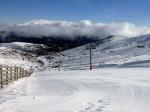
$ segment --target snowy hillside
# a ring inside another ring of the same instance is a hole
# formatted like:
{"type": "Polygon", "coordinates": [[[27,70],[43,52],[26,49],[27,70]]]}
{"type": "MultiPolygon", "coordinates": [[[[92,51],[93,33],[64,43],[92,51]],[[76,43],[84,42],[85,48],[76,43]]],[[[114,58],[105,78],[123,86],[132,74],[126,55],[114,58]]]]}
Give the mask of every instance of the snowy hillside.
{"type": "MultiPolygon", "coordinates": [[[[92,48],[92,56],[93,66],[94,68],[109,67],[146,67],[150,66],[150,35],[144,35],[146,36],[142,36],[128,39],[121,40],[117,40],[117,37],[113,39],[109,40],[105,40],[102,44],[101,42],[97,43],[91,43],[95,46],[93,50],[92,48]]],[[[53,60],[55,64],[55,62],[61,61],[63,62],[62,67],[64,69],[82,69],[89,68],[89,44],[86,45],[62,52],[53,60]]]]}
{"type": "MultiPolygon", "coordinates": [[[[18,63],[18,59],[19,61],[20,59],[21,63],[26,61],[28,64],[29,62],[34,63],[45,64],[45,66],[55,67],[59,63],[61,63],[61,69],[68,70],[88,69],[89,67],[89,44],[88,44],[78,47],[64,51],[55,53],[49,53],[49,55],[39,55],[42,54],[47,50],[48,50],[47,46],[40,44],[25,43],[19,42],[14,42],[12,43],[1,43],[0,46],[0,59],[2,64],[3,64],[7,62],[7,64],[12,63],[18,63]],[[48,62],[49,59],[51,63],[48,62]]],[[[94,68],[111,67],[146,67],[150,66],[150,35],[144,35],[146,36],[142,36],[133,38],[129,38],[121,40],[118,40],[118,37],[109,38],[102,41],[97,41],[92,43],[93,48],[92,49],[92,60],[93,66],[94,68]]]]}
{"type": "MultiPolygon", "coordinates": [[[[36,67],[41,66],[39,65],[42,64],[38,62],[43,62],[38,60],[40,59],[41,60],[39,55],[37,55],[37,52],[41,49],[45,48],[46,46],[39,44],[26,43],[20,42],[14,42],[12,43],[1,43],[0,46],[0,65],[2,65],[15,66],[13,65],[24,67],[22,68],[27,68],[27,69],[31,68],[31,66],[35,68],[36,67]]],[[[43,64],[45,62],[42,63],[43,64]]]]}

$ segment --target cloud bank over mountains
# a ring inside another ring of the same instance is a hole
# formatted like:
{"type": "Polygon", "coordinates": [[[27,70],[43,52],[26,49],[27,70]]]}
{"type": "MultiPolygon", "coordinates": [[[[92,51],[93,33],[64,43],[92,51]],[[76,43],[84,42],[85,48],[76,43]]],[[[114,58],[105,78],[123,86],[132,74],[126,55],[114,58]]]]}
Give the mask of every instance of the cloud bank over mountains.
{"type": "Polygon", "coordinates": [[[9,34],[13,32],[14,33],[18,36],[31,37],[31,36],[39,38],[44,36],[47,37],[53,37],[51,36],[57,37],[61,36],[63,37],[70,38],[74,38],[77,36],[85,36],[90,38],[93,37],[104,38],[102,37],[113,35],[113,36],[126,37],[133,37],[150,33],[150,29],[149,27],[141,26],[137,26],[131,23],[126,22],[124,23],[114,23],[116,22],[108,23],[92,23],[92,22],[88,20],[84,20],[79,22],[61,21],[54,21],[44,20],[40,19],[42,20],[36,20],[22,24],[12,25],[10,26],[0,25],[0,31],[1,37],[5,37],[10,35],[9,34]]]}

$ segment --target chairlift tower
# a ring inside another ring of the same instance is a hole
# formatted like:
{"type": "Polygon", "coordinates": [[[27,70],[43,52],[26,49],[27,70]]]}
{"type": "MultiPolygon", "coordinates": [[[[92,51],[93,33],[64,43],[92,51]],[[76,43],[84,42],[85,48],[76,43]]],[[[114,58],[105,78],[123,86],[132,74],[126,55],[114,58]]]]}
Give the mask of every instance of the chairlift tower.
{"type": "Polygon", "coordinates": [[[92,70],[93,69],[92,64],[92,44],[90,42],[90,70],[92,70]]]}

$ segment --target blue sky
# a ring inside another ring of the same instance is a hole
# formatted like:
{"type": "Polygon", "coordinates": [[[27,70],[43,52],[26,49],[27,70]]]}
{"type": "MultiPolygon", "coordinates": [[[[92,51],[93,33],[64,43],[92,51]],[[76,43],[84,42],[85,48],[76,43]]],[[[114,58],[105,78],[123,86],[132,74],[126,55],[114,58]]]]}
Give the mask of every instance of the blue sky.
{"type": "Polygon", "coordinates": [[[37,19],[56,20],[62,20],[73,21],[77,22],[81,20],[87,19],[92,21],[95,22],[129,22],[140,25],[150,26],[150,0],[0,0],[0,22],[3,23],[13,23],[11,24],[25,22],[37,19]]]}

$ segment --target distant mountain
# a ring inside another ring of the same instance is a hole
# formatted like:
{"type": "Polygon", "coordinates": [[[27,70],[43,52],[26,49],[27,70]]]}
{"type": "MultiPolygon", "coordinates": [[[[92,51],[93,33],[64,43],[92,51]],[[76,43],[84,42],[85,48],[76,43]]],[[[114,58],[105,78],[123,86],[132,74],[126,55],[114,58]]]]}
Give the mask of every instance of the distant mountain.
{"type": "Polygon", "coordinates": [[[10,33],[9,35],[4,38],[1,38],[0,36],[0,43],[16,42],[25,42],[29,43],[42,44],[46,45],[50,47],[52,51],[57,51],[64,50],[72,48],[86,44],[92,42],[98,41],[99,39],[95,37],[87,38],[89,37],[81,37],[79,36],[74,38],[74,39],[63,37],[57,36],[59,37],[39,37],[41,38],[35,37],[28,37],[18,36],[14,33],[10,33]]]}

